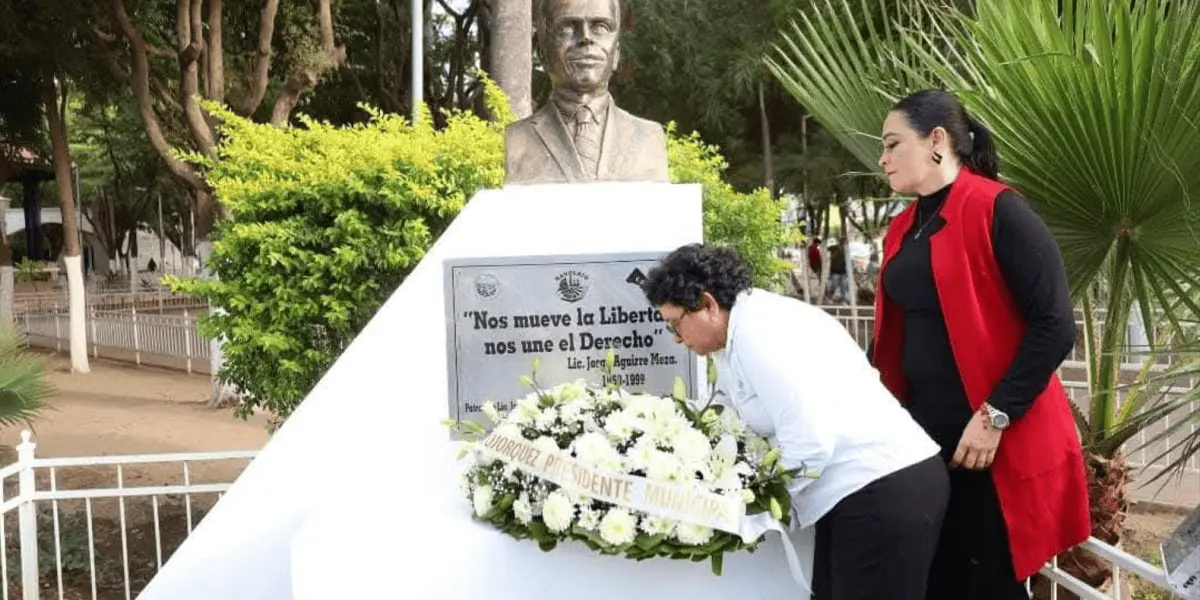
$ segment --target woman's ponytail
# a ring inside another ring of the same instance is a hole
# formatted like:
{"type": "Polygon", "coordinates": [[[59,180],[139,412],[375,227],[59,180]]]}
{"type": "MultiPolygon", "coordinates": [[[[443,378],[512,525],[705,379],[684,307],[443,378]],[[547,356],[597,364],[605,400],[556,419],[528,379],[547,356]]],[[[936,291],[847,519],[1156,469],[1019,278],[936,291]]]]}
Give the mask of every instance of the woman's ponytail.
{"type": "Polygon", "coordinates": [[[999,165],[999,159],[991,133],[986,127],[968,114],[966,118],[970,139],[970,149],[966,156],[960,156],[963,163],[978,174],[994,180],[998,179],[999,165]]]}

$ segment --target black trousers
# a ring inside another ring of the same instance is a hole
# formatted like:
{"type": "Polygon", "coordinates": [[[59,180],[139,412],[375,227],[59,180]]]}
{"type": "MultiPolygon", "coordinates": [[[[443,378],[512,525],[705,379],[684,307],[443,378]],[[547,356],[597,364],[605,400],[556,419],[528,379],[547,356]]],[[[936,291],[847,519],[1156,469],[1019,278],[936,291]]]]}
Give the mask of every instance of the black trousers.
{"type": "Polygon", "coordinates": [[[949,470],[950,500],[930,575],[927,600],[1028,600],[1029,594],[1025,591],[1024,584],[1016,579],[1007,532],[991,472],[987,471],[973,471],[959,468],[949,470]]]}
{"type": "Polygon", "coordinates": [[[817,522],[812,595],[813,600],[924,600],[930,569],[950,494],[948,477],[942,460],[935,456],[875,481],[847,497],[817,522]]]}

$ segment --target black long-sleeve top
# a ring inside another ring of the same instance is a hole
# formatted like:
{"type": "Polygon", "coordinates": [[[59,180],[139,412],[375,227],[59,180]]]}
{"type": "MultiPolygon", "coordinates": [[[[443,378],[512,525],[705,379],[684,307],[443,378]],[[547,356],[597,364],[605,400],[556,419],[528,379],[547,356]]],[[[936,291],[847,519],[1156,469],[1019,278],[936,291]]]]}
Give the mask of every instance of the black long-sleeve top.
{"type": "MultiPolygon", "coordinates": [[[[996,200],[993,218],[993,253],[1021,312],[1029,326],[1012,364],[987,401],[1016,422],[1028,409],[1073,347],[1075,339],[1074,313],[1060,250],[1045,224],[1020,195],[1006,190],[996,200]]],[[[928,238],[945,224],[938,211],[949,193],[949,186],[919,200],[917,219],[884,272],[883,288],[888,297],[904,310],[905,321],[902,370],[910,385],[907,405],[912,415],[942,447],[944,452],[953,452],[972,414],[954,358],[933,278],[928,238]]]]}

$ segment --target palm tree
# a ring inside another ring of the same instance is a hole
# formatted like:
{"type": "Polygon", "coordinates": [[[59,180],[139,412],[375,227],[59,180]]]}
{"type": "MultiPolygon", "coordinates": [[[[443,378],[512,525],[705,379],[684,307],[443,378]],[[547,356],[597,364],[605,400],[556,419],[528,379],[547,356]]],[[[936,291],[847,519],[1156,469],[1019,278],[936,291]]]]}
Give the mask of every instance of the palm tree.
{"type": "Polygon", "coordinates": [[[0,323],[0,426],[11,426],[21,424],[32,425],[32,421],[42,412],[47,409],[46,401],[53,391],[44,375],[44,359],[40,356],[26,352],[20,338],[9,324],[0,323]]]}
{"type": "MultiPolygon", "coordinates": [[[[1132,477],[1122,450],[1130,439],[1195,400],[1197,391],[1165,395],[1165,388],[1200,373],[1193,349],[1197,341],[1192,324],[1200,319],[1200,146],[1200,22],[1197,0],[992,0],[967,10],[910,0],[827,0],[813,13],[799,16],[768,63],[790,92],[872,170],[879,148],[875,133],[894,98],[923,87],[946,87],[995,133],[1003,160],[1003,177],[1028,197],[1053,231],[1063,253],[1074,297],[1083,309],[1089,397],[1084,411],[1076,407],[1076,419],[1088,458],[1094,536],[1118,544],[1128,503],[1124,493],[1132,477]],[[1139,359],[1125,347],[1125,329],[1135,309],[1148,325],[1150,351],[1133,382],[1121,381],[1122,365],[1139,359]],[[1155,374],[1151,366],[1167,351],[1179,359],[1164,374],[1155,374]],[[1097,289],[1103,289],[1103,324],[1099,324],[1097,289]]],[[[1200,434],[1185,435],[1176,421],[1171,472],[1178,472],[1200,446],[1200,434]]],[[[1108,574],[1089,571],[1071,555],[1067,568],[1095,586],[1108,574]]]]}

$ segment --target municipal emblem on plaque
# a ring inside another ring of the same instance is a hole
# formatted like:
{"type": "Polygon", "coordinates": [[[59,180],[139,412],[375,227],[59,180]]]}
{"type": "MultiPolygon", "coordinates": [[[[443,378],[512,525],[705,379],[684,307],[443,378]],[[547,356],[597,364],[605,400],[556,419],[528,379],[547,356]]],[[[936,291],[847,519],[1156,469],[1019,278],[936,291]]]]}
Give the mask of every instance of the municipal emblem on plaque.
{"type": "Polygon", "coordinates": [[[574,303],[583,299],[588,294],[590,278],[586,273],[574,270],[570,270],[559,274],[556,278],[557,285],[556,290],[556,294],[560,299],[570,303],[574,303]]]}
{"type": "Polygon", "coordinates": [[[474,285],[474,289],[477,296],[482,299],[490,299],[495,297],[499,292],[499,282],[498,278],[490,274],[481,274],[475,278],[474,285]]]}

